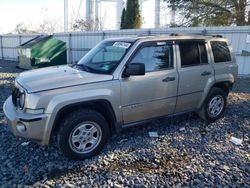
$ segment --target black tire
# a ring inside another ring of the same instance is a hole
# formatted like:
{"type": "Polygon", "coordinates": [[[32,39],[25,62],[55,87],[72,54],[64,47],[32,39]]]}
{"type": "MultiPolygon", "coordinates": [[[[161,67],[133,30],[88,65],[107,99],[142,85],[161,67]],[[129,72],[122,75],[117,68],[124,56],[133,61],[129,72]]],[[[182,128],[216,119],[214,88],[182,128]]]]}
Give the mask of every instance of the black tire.
{"type": "Polygon", "coordinates": [[[202,106],[202,107],[198,113],[199,116],[204,120],[209,123],[213,122],[219,119],[223,114],[225,110],[227,103],[227,93],[223,90],[219,88],[215,87],[213,88],[212,88],[202,106]],[[216,111],[218,112],[214,114],[214,117],[209,107],[210,101],[211,103],[214,98],[214,101],[217,97],[223,101],[223,105],[222,103],[220,108],[220,104],[218,108],[221,109],[216,111]]]}
{"type": "Polygon", "coordinates": [[[57,138],[59,147],[64,155],[69,158],[77,160],[82,160],[93,156],[100,152],[106,143],[110,135],[110,132],[108,124],[105,118],[99,113],[93,110],[87,109],[82,109],[73,112],[66,116],[63,120],[60,127],[57,138]],[[89,141],[88,140],[87,136],[93,138],[97,137],[99,141],[95,144],[93,144],[95,147],[88,151],[82,152],[84,151],[79,151],[80,145],[90,145],[90,148],[92,143],[85,143],[89,141]],[[90,128],[96,128],[97,131],[93,133],[86,133],[87,127],[88,125],[93,126],[90,128]],[[78,132],[78,133],[75,137],[81,141],[77,142],[72,142],[74,134],[78,132]],[[78,130],[83,129],[85,131],[81,132],[78,130]],[[81,135],[84,133],[83,138],[81,135]],[[79,145],[79,148],[76,146],[79,145]],[[89,135],[92,134],[92,136],[89,135]]]}

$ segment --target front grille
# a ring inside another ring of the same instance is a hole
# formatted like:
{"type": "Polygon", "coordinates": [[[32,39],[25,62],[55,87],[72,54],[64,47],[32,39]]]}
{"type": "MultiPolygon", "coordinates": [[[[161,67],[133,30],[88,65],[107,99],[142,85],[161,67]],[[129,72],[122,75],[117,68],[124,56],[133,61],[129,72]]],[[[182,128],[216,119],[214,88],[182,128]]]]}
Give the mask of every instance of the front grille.
{"type": "Polygon", "coordinates": [[[17,107],[17,99],[19,96],[19,89],[13,85],[12,86],[12,101],[15,107],[16,105],[17,107]]]}

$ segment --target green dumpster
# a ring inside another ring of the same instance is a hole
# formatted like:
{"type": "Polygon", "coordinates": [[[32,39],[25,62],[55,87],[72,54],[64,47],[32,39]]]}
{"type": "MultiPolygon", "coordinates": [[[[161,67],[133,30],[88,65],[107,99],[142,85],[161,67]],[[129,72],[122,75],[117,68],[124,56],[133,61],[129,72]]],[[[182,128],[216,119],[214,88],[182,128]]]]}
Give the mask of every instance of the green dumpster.
{"type": "Polygon", "coordinates": [[[50,66],[60,65],[67,64],[67,52],[66,43],[62,41],[57,39],[50,35],[51,36],[38,36],[29,41],[26,42],[17,47],[18,59],[18,67],[24,69],[32,69],[50,66]]]}

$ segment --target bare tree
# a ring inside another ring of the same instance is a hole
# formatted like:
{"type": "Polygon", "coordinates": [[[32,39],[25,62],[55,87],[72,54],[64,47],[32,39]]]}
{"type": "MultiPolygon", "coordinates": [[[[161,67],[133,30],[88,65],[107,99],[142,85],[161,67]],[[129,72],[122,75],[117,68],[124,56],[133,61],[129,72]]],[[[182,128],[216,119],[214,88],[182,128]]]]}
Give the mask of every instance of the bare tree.
{"type": "Polygon", "coordinates": [[[57,31],[61,31],[62,30],[62,26],[60,26],[58,21],[57,20],[48,18],[48,12],[47,8],[42,8],[41,15],[42,13],[43,19],[41,23],[36,30],[40,33],[47,33],[51,34],[57,31]]]}
{"type": "Polygon", "coordinates": [[[92,31],[93,29],[92,30],[93,26],[93,21],[88,20],[84,19],[78,19],[78,21],[77,19],[73,25],[73,30],[76,31],[92,31]]]}
{"type": "Polygon", "coordinates": [[[35,30],[29,28],[32,28],[32,25],[28,26],[30,25],[25,25],[24,23],[21,23],[17,24],[14,30],[14,33],[21,34],[32,34],[39,33],[35,30]]]}
{"type": "Polygon", "coordinates": [[[73,28],[71,28],[75,31],[100,31],[104,29],[104,25],[106,17],[106,11],[103,17],[100,19],[91,20],[87,19],[80,18],[80,19],[75,20],[74,25],[73,23],[73,28]]]}

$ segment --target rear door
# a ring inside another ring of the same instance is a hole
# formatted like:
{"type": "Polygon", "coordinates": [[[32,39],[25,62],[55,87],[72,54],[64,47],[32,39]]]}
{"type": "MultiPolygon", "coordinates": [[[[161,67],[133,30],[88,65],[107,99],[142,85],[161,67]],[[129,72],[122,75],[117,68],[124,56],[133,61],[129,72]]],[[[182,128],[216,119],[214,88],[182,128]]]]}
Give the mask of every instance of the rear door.
{"type": "Polygon", "coordinates": [[[208,57],[207,52],[208,47],[205,41],[199,40],[201,41],[177,41],[179,49],[179,61],[178,65],[179,79],[178,95],[176,108],[175,112],[181,112],[196,109],[201,99],[206,84],[210,79],[214,77],[214,72],[208,57]]]}
{"type": "Polygon", "coordinates": [[[121,98],[123,118],[125,124],[148,119],[173,113],[176,102],[177,89],[178,81],[178,76],[175,64],[175,58],[173,50],[173,42],[157,41],[159,42],[146,42],[142,44],[132,57],[129,63],[144,63],[146,70],[146,74],[142,76],[131,76],[127,78],[121,78],[121,98]]]}

